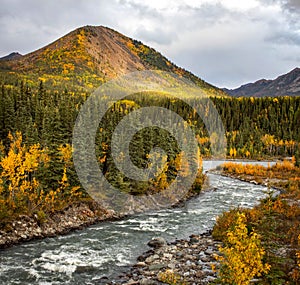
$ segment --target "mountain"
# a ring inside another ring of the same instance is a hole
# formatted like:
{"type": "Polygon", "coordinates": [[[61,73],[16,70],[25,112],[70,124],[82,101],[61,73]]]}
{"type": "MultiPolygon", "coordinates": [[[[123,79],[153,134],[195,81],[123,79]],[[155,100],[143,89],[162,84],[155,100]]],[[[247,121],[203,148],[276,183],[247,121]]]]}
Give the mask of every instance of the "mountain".
{"type": "Polygon", "coordinates": [[[263,79],[259,80],[254,83],[245,84],[240,87],[236,89],[222,89],[226,92],[232,96],[236,97],[240,97],[244,96],[249,97],[261,97],[268,96],[272,97],[279,96],[300,96],[300,68],[296,68],[286,74],[282,75],[277,78],[273,80],[269,80],[263,79]]]}
{"type": "Polygon", "coordinates": [[[101,26],[84,26],[73,31],[52,43],[38,50],[23,56],[0,61],[0,76],[4,77],[6,83],[12,77],[22,78],[30,82],[41,80],[51,85],[57,86],[62,84],[69,87],[72,86],[80,87],[84,89],[93,89],[108,80],[133,71],[154,69],[172,72],[189,79],[200,86],[210,94],[214,95],[227,96],[224,91],[211,85],[184,69],[177,66],[170,61],[154,49],[143,44],[139,41],[129,38],[109,28],[101,26]]]}
{"type": "Polygon", "coordinates": [[[2,61],[9,60],[19,59],[23,56],[19,53],[17,52],[13,52],[8,55],[0,58],[0,62],[2,59],[2,61]]]}

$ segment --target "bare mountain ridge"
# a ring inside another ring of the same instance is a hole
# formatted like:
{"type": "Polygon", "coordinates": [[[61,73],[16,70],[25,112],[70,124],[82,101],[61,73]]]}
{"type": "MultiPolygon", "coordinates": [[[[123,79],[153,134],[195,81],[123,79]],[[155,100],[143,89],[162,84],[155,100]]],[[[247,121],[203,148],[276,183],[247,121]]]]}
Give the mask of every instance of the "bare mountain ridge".
{"type": "Polygon", "coordinates": [[[0,62],[1,60],[3,61],[8,60],[12,60],[21,58],[23,56],[19,53],[17,52],[13,52],[8,55],[0,58],[0,62]]]}
{"type": "Polygon", "coordinates": [[[0,72],[7,74],[24,77],[31,80],[41,79],[53,85],[64,83],[93,89],[108,80],[124,74],[136,71],[154,69],[168,71],[189,79],[212,95],[223,96],[227,95],[224,91],[208,83],[182,68],[178,67],[154,49],[143,44],[141,42],[127,37],[118,32],[106,27],[100,26],[87,26],[76,29],[50,44],[40,49],[15,59],[0,61],[0,72]]]}
{"type": "Polygon", "coordinates": [[[268,96],[272,97],[279,96],[300,96],[300,68],[297,67],[288,73],[280,76],[273,80],[262,79],[255,82],[246,84],[236,89],[222,89],[226,92],[232,96],[237,97],[261,97],[268,96]]]}

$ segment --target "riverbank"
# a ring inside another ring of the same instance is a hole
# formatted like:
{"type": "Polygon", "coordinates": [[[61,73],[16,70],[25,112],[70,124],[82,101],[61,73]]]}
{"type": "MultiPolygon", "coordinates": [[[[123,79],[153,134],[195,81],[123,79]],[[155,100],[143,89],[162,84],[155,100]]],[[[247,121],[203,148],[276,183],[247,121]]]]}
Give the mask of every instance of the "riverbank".
{"type": "Polygon", "coordinates": [[[23,215],[19,216],[16,220],[12,221],[5,225],[5,228],[0,230],[0,249],[6,248],[20,243],[36,239],[43,239],[43,238],[66,234],[72,231],[81,229],[99,222],[107,220],[112,220],[120,218],[112,211],[109,211],[102,208],[95,202],[91,201],[85,202],[73,203],[63,210],[52,213],[41,217],[36,214],[32,216],[23,215]]]}
{"type": "Polygon", "coordinates": [[[137,263],[131,267],[129,271],[116,277],[113,281],[108,282],[105,277],[100,280],[100,284],[105,284],[109,285],[118,284],[132,285],[137,284],[153,285],[158,284],[176,284],[174,283],[167,283],[167,281],[176,280],[177,284],[192,284],[205,285],[217,279],[216,271],[212,269],[218,266],[215,257],[218,252],[218,248],[221,243],[213,239],[210,231],[198,235],[192,235],[187,239],[176,240],[170,243],[166,243],[165,239],[159,238],[152,239],[148,244],[152,248],[137,258],[137,263]]]}

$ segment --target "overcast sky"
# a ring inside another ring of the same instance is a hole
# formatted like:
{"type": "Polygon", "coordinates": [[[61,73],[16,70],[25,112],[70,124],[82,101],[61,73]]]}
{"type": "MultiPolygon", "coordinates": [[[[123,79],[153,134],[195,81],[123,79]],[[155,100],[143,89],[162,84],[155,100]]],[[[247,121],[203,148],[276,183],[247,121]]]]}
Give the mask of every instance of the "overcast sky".
{"type": "Polygon", "coordinates": [[[205,80],[219,87],[237,87],[242,84],[264,78],[271,79],[289,71],[300,65],[300,0],[153,0],[149,1],[141,0],[28,0],[0,0],[0,57],[13,51],[17,51],[23,54],[33,51],[51,42],[78,27],[86,25],[102,25],[110,27],[126,35],[139,40],[148,45],[152,46],[178,65],[191,71],[205,80]]]}

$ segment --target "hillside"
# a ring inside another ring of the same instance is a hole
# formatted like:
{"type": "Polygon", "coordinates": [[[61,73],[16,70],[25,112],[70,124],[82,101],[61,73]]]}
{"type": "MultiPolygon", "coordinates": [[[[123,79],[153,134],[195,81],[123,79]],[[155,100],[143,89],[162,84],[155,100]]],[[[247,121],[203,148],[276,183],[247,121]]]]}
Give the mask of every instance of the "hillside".
{"type": "Polygon", "coordinates": [[[225,89],[223,90],[232,96],[237,97],[247,96],[248,97],[259,97],[268,96],[272,97],[279,96],[300,96],[300,68],[295,68],[295,69],[286,74],[282,75],[277,78],[273,80],[269,80],[263,79],[259,80],[254,83],[245,84],[240,87],[236,89],[225,89]]]}
{"type": "Polygon", "coordinates": [[[172,72],[189,79],[205,89],[211,94],[225,96],[225,92],[209,84],[182,68],[178,67],[154,49],[143,44],[139,41],[131,39],[109,28],[100,26],[86,26],[73,31],[52,43],[38,50],[21,57],[10,57],[0,61],[0,74],[6,84],[11,84],[11,78],[20,78],[25,79],[30,83],[36,81],[41,80],[53,86],[63,85],[79,87],[90,90],[95,88],[105,81],[127,73],[140,70],[156,69],[172,72]]]}

